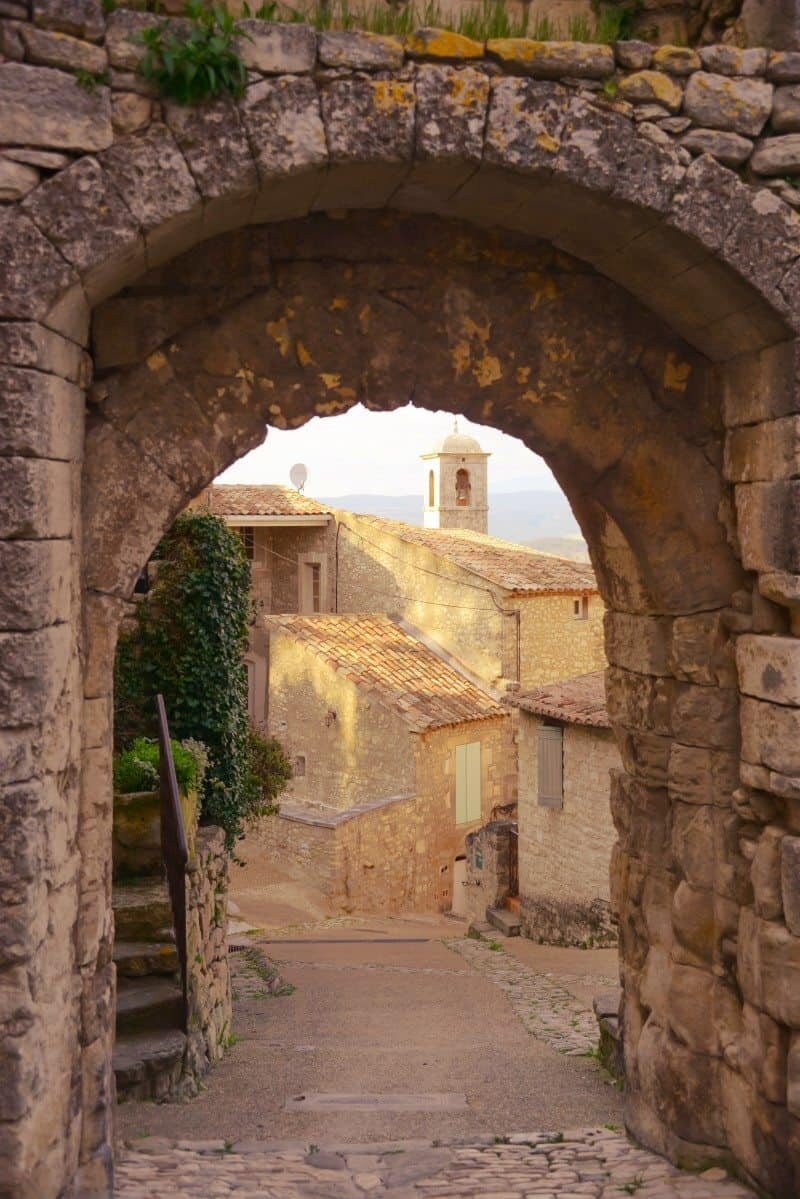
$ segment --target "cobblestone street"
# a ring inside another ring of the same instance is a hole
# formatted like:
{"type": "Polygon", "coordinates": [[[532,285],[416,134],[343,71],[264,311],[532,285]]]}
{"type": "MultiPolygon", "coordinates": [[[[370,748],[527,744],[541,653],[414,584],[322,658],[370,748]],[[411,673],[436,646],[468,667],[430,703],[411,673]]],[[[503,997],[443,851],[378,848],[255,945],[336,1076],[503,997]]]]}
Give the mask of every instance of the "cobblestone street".
{"type": "Polygon", "coordinates": [[[506,1145],[487,1138],[446,1146],[421,1141],[331,1148],[246,1144],[151,1141],[127,1152],[117,1171],[117,1199],[203,1199],[231,1195],[243,1199],[357,1199],[364,1195],[390,1195],[395,1199],[566,1199],[617,1199],[630,1194],[642,1199],[753,1199],[753,1191],[729,1179],[721,1168],[711,1168],[699,1176],[677,1170],[655,1155],[631,1145],[623,1135],[607,1129],[574,1130],[562,1135],[515,1134],[506,1145]]]}
{"type": "Polygon", "coordinates": [[[352,921],[293,927],[271,942],[254,935],[231,959],[237,1044],[207,1079],[202,1094],[189,1104],[124,1103],[118,1110],[121,1138],[116,1191],[118,1199],[354,1199],[366,1195],[408,1199],[609,1199],[752,1199],[752,1192],[714,1167],[700,1176],[677,1170],[655,1155],[631,1144],[621,1130],[620,1096],[586,1055],[596,1042],[596,1027],[586,995],[612,984],[613,953],[547,955],[536,947],[500,946],[452,935],[452,926],[404,921],[352,921]],[[389,1110],[379,1101],[404,1093],[460,1090],[467,1094],[464,1111],[389,1110]],[[379,1093],[374,1110],[305,1111],[291,1104],[315,1091],[333,1098],[345,1089],[357,1098],[379,1093]]]}
{"type": "MultiPolygon", "coordinates": [[[[597,1047],[597,1022],[593,1013],[568,990],[563,979],[550,972],[537,972],[500,949],[492,949],[490,943],[463,937],[445,940],[444,944],[459,955],[505,993],[514,1012],[528,1033],[568,1056],[584,1056],[597,1047]]],[[[614,978],[596,978],[597,990],[615,987],[614,978]]]]}

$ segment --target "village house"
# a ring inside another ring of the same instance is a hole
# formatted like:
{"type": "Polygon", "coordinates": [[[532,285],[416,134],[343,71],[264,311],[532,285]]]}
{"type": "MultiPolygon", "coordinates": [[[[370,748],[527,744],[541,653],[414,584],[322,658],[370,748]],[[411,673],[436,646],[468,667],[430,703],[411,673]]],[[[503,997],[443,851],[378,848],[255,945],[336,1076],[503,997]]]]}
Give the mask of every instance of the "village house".
{"type": "Polygon", "coordinates": [[[247,838],[242,853],[254,865],[291,861],[306,867],[335,910],[449,910],[465,876],[465,837],[516,800],[516,760],[510,713],[498,702],[385,615],[274,616],[263,621],[270,638],[268,733],[278,738],[294,763],[294,777],[281,801],[280,813],[263,819],[247,838]]]}
{"type": "Polygon", "coordinates": [[[336,532],[333,516],[326,506],[294,489],[273,484],[255,485],[215,485],[205,489],[190,506],[193,511],[207,511],[221,518],[241,536],[251,568],[251,597],[253,606],[248,653],[245,660],[248,678],[248,703],[251,721],[259,727],[265,724],[267,704],[267,635],[260,617],[272,613],[323,613],[335,610],[335,575],[331,568],[336,532]]]}
{"type": "Polygon", "coordinates": [[[603,625],[604,608],[589,564],[557,557],[487,535],[487,458],[476,439],[455,431],[442,439],[423,458],[427,468],[423,528],[388,519],[336,511],[337,610],[344,612],[384,611],[402,620],[435,643],[488,686],[504,690],[508,685],[526,688],[604,668],[603,625]]]}
{"type": "Polygon", "coordinates": [[[616,932],[609,913],[609,863],[616,836],[609,804],[610,771],[622,766],[606,709],[603,672],[593,672],[508,697],[518,710],[519,791],[518,796],[518,867],[519,909],[523,933],[536,940],[561,945],[596,946],[616,944],[616,932]]]}

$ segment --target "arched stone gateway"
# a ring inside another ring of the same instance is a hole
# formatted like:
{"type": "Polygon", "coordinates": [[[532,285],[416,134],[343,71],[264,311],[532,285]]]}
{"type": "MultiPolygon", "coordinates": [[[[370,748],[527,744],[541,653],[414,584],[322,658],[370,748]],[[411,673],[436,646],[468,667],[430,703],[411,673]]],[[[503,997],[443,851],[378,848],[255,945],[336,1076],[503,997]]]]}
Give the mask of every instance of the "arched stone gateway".
{"type": "Polygon", "coordinates": [[[692,118],[715,88],[742,104],[746,82],[758,134],[790,56],[719,48],[703,62],[689,50],[671,75],[603,47],[491,48],[491,56],[459,63],[459,46],[423,37],[408,57],[396,42],[261,26],[246,98],[190,110],[152,104],[136,83],[134,29],[153,18],[120,13],[82,35],[111,58],[112,86],[85,93],[62,71],[11,62],[0,63],[0,138],[28,143],[20,164],[52,175],[0,214],[0,495],[0,871],[3,1061],[0,1094],[0,1195],[44,1198],[109,1194],[113,977],[110,896],[110,718],[114,637],[139,568],[174,515],[220,470],[262,439],[265,422],[288,428],[362,400],[375,408],[435,402],[512,432],[548,458],[585,530],[607,606],[608,701],[626,765],[612,791],[619,841],[612,870],[621,934],[629,1129],[646,1143],[684,1161],[726,1156],[780,1197],[800,1188],[800,654],[796,640],[800,599],[800,420],[795,341],[800,319],[800,221],[784,199],[676,143],[678,126],[635,120],[648,88],[692,118]],[[2,125],[10,109],[19,134],[2,125]]]}

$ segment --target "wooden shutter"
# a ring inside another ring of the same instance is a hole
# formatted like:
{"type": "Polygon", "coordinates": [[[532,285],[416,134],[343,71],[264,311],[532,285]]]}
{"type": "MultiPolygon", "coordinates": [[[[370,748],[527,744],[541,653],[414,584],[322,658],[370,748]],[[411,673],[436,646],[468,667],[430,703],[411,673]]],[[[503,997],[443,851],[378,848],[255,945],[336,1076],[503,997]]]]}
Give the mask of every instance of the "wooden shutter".
{"type": "Polygon", "coordinates": [[[457,824],[470,823],[480,819],[482,806],[481,770],[481,744],[477,742],[456,746],[456,793],[455,818],[457,824]]]}
{"type": "Polygon", "coordinates": [[[467,746],[459,744],[456,748],[456,792],[455,817],[457,825],[467,823],[467,746]]]}
{"type": "Polygon", "coordinates": [[[538,758],[538,805],[548,807],[559,808],[563,807],[563,729],[559,726],[540,726],[538,730],[537,754],[538,758]]]}
{"type": "Polygon", "coordinates": [[[467,818],[469,822],[479,820],[481,816],[481,748],[480,742],[467,744],[466,748],[467,788],[467,818]]]}

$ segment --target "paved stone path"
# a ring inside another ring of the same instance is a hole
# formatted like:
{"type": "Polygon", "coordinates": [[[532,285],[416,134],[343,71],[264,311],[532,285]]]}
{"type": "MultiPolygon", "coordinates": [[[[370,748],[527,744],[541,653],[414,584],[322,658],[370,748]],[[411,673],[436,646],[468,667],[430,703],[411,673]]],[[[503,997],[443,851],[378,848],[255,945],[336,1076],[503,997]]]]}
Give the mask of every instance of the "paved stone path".
{"type": "Polygon", "coordinates": [[[232,1195],[237,1199],[357,1199],[387,1195],[394,1199],[622,1199],[629,1194],[641,1199],[755,1199],[754,1193],[715,1167],[699,1176],[680,1171],[652,1153],[634,1146],[621,1133],[595,1128],[558,1134],[514,1134],[507,1143],[493,1143],[485,1137],[446,1146],[418,1141],[321,1149],[317,1146],[151,1140],[135,1143],[126,1150],[117,1168],[116,1199],[207,1199],[232,1195]]]}
{"type": "MultiPolygon", "coordinates": [[[[505,993],[514,1012],[530,1034],[568,1056],[585,1056],[597,1049],[598,1027],[594,1014],[567,989],[565,976],[537,972],[500,949],[491,949],[489,944],[472,937],[444,940],[447,947],[459,954],[505,993]]],[[[606,989],[615,986],[613,979],[596,979],[606,989]]]]}

